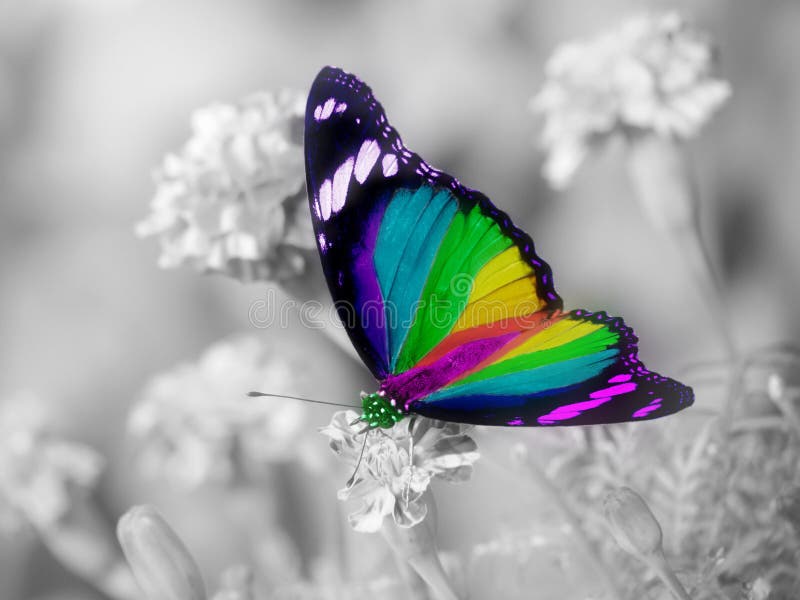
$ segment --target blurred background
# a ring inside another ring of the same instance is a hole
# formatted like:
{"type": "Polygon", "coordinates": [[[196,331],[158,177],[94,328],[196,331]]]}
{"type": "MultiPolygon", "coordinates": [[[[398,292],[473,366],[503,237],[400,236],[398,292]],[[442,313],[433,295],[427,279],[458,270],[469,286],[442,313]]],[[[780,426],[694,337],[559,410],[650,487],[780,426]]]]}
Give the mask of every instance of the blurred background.
{"type": "MultiPolygon", "coordinates": [[[[221,514],[213,494],[186,494],[143,479],[133,469],[124,430],[127,412],[151,375],[198,356],[210,343],[235,332],[255,333],[282,352],[320,367],[307,370],[303,388],[309,396],[354,403],[361,388],[370,391],[375,384],[331,343],[293,322],[288,329],[255,330],[248,321],[248,308],[267,293],[264,284],[240,284],[221,277],[200,277],[190,269],[164,271],[156,267],[157,243],[135,239],[133,225],[145,216],[154,188],[151,173],[166,152],[179,147],[188,136],[190,112],[213,101],[233,101],[257,89],[307,88],[321,66],[332,63],[358,75],[370,84],[407,144],[433,164],[487,194],[536,240],[538,253],[552,265],[558,291],[569,308],[603,309],[624,316],[640,335],[642,360],[661,373],[673,373],[691,362],[719,358],[722,352],[704,305],[669,241],[649,228],[635,202],[617,151],[612,147],[588,163],[568,192],[552,193],[539,175],[543,156],[536,143],[539,124],[527,106],[541,85],[543,62],[558,43],[595,32],[642,8],[678,8],[713,36],[720,56],[719,76],[731,82],[734,96],[690,148],[703,200],[700,219],[733,321],[733,334],[741,349],[798,338],[800,319],[796,306],[800,291],[800,168],[800,4],[791,0],[750,3],[714,0],[688,2],[495,0],[377,1],[149,0],[0,0],[0,394],[30,389],[44,400],[64,433],[97,447],[110,463],[97,492],[110,521],[136,502],[157,502],[210,574],[233,562],[240,545],[228,517],[221,514]]],[[[32,537],[0,537],[0,595],[2,599],[103,597],[62,569],[32,537]]],[[[494,497],[479,464],[469,489],[484,491],[466,508],[446,489],[439,500],[443,547],[478,542],[519,507],[494,497]],[[478,505],[490,516],[465,530],[461,524],[478,505]]],[[[326,425],[332,411],[314,408],[311,426],[326,425]]],[[[310,496],[335,493],[332,488],[304,490],[310,496]]],[[[513,436],[535,436],[537,431],[514,431],[513,436]]]]}

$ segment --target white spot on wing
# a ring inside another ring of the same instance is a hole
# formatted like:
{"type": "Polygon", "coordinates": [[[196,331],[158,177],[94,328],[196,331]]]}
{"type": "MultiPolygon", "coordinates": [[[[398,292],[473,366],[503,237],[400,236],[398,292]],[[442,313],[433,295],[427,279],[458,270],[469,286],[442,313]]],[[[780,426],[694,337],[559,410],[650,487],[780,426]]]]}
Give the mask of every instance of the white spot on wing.
{"type": "Polygon", "coordinates": [[[329,98],[322,107],[320,116],[318,120],[325,120],[329,118],[333,112],[336,102],[335,98],[329,98]]]}
{"type": "Polygon", "coordinates": [[[382,165],[383,175],[386,177],[390,177],[394,175],[398,172],[398,164],[397,157],[393,154],[389,153],[384,156],[382,160],[382,165]]]}
{"type": "Polygon", "coordinates": [[[335,213],[339,212],[345,204],[350,181],[353,173],[354,165],[354,160],[351,155],[336,171],[333,178],[332,195],[332,212],[335,213]]]}
{"type": "Polygon", "coordinates": [[[334,111],[335,113],[339,114],[343,113],[346,109],[347,108],[347,104],[343,102],[338,104],[337,104],[334,111]]]}
{"type": "Polygon", "coordinates": [[[358,182],[363,184],[376,162],[380,154],[380,148],[375,140],[370,139],[363,142],[358,152],[355,164],[355,177],[358,182]]]}
{"type": "Polygon", "coordinates": [[[322,107],[323,106],[319,105],[315,108],[314,113],[314,119],[319,122],[321,114],[322,110],[322,107]]]}
{"type": "Polygon", "coordinates": [[[332,207],[332,185],[330,179],[326,179],[320,187],[319,194],[319,201],[323,220],[326,221],[330,218],[332,207]]]}

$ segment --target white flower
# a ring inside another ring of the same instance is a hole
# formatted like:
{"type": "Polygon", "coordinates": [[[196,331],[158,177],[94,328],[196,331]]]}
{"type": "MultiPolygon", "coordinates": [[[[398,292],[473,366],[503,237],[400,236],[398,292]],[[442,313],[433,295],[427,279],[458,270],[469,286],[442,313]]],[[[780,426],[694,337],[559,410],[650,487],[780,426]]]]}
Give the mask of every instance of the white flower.
{"type": "Polygon", "coordinates": [[[730,95],[729,83],[711,77],[712,51],[709,42],[674,12],[630,18],[613,30],[588,39],[570,42],[558,47],[546,64],[546,80],[542,89],[532,102],[532,109],[544,117],[543,144],[548,154],[543,173],[554,188],[565,187],[590,150],[618,132],[650,131],[662,136],[684,138],[693,137],[730,95]]]}
{"type": "Polygon", "coordinates": [[[236,478],[249,460],[258,463],[288,460],[296,455],[298,434],[306,413],[306,407],[296,400],[270,398],[265,400],[246,397],[248,390],[263,389],[278,393],[291,393],[302,373],[301,366],[263,347],[256,338],[241,337],[212,345],[195,364],[184,364],[153,379],[130,414],[128,424],[129,431],[141,440],[140,462],[143,470],[189,487],[211,482],[228,483],[236,478]]]}
{"type": "Polygon", "coordinates": [[[453,482],[467,481],[471,475],[473,463],[479,458],[476,442],[465,433],[469,426],[441,422],[419,417],[407,418],[388,430],[378,429],[360,434],[365,424],[361,421],[351,425],[359,416],[353,411],[336,412],[330,424],[320,431],[330,438],[330,447],[349,465],[355,469],[366,436],[363,458],[352,485],[339,491],[340,500],[354,498],[362,500],[362,508],[349,516],[350,523],[356,531],[374,532],[380,529],[385,516],[391,514],[399,527],[411,527],[421,522],[426,516],[427,508],[423,495],[433,477],[453,482]]]}
{"type": "Polygon", "coordinates": [[[28,523],[41,530],[46,530],[69,511],[77,494],[83,494],[94,485],[104,465],[102,457],[88,446],[64,439],[51,430],[47,422],[46,409],[40,400],[32,393],[21,393],[0,403],[0,530],[13,531],[28,523]]]}
{"type": "Polygon", "coordinates": [[[304,189],[305,180],[302,147],[302,121],[305,105],[305,94],[285,90],[276,95],[264,92],[247,97],[237,105],[217,104],[196,111],[192,118],[192,136],[179,153],[167,155],[157,176],[157,188],[148,218],[137,225],[136,232],[141,237],[157,235],[161,244],[160,267],[169,268],[187,263],[204,272],[221,272],[245,280],[287,279],[304,272],[307,253],[315,247],[304,189]]]}

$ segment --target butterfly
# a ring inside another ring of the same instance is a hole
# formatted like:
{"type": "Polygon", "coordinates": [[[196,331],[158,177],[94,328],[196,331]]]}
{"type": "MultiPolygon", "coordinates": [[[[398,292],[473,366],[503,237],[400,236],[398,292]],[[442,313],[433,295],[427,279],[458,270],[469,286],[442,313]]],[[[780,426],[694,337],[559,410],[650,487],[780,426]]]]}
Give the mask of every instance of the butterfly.
{"type": "Polygon", "coordinates": [[[637,338],[620,318],[584,310],[565,311],[554,286],[550,266],[536,254],[533,241],[483,194],[468,188],[406,148],[367,84],[337,68],[323,67],[311,87],[306,108],[304,142],[308,193],[313,226],[324,274],[338,314],[358,354],[380,384],[377,393],[362,395],[362,419],[369,428],[387,428],[412,413],[445,421],[485,425],[520,426],[582,425],[646,420],[672,414],[693,404],[693,393],[690,387],[648,370],[637,358],[637,338]]]}

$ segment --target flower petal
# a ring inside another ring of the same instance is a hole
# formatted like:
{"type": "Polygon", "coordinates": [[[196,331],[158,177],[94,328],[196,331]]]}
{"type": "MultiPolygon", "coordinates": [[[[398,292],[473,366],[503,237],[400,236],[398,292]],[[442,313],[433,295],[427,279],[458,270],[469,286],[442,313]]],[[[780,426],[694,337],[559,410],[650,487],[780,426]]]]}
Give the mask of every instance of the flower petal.
{"type": "Polygon", "coordinates": [[[381,487],[376,487],[372,493],[365,496],[363,505],[359,510],[349,515],[348,519],[351,525],[356,531],[365,532],[375,532],[379,530],[382,524],[384,517],[392,513],[395,502],[394,496],[387,490],[381,487]]]}

